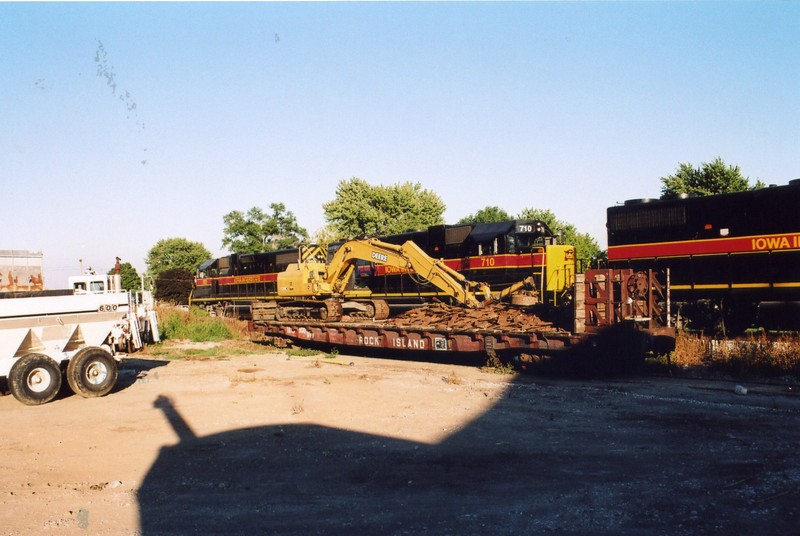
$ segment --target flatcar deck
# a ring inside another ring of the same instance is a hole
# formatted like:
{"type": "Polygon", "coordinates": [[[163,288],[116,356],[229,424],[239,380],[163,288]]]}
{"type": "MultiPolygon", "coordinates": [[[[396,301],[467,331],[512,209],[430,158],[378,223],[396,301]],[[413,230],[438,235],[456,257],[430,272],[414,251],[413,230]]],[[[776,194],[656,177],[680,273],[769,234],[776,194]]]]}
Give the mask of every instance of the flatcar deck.
{"type": "Polygon", "coordinates": [[[546,353],[568,349],[580,343],[586,337],[559,330],[510,331],[506,330],[478,329],[471,330],[446,328],[439,326],[400,326],[377,322],[351,323],[274,322],[250,322],[250,329],[253,340],[284,346],[288,342],[301,344],[306,342],[364,349],[385,349],[410,352],[421,351],[460,353],[481,353],[492,354],[496,352],[511,351],[546,353]]]}

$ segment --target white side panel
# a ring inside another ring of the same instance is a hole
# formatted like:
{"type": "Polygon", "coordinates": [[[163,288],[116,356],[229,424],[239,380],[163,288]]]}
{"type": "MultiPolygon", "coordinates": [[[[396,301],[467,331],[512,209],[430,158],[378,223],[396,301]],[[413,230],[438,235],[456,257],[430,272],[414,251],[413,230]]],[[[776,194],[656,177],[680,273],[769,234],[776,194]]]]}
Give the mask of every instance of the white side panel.
{"type": "Polygon", "coordinates": [[[47,315],[58,315],[98,311],[103,307],[115,311],[121,308],[128,311],[128,293],[123,292],[119,293],[69,295],[65,296],[54,296],[19,298],[10,298],[0,299],[0,319],[9,318],[16,318],[47,315]]]}

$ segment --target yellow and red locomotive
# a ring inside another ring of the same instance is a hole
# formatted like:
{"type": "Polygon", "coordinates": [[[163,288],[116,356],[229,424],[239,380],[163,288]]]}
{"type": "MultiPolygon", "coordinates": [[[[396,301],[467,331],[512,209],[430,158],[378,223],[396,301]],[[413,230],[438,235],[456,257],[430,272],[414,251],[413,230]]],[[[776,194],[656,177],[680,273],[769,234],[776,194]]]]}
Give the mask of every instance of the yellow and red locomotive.
{"type": "MultiPolygon", "coordinates": [[[[568,300],[575,277],[575,255],[573,246],[557,244],[557,239],[545,223],[537,220],[510,220],[505,222],[431,226],[423,230],[381,237],[380,241],[399,245],[409,240],[414,242],[430,257],[443,260],[447,266],[459,272],[469,280],[487,283],[494,292],[531,276],[535,279],[540,301],[554,306],[568,300]]],[[[224,307],[227,311],[246,312],[251,302],[281,299],[277,285],[278,274],[286,270],[289,264],[315,259],[322,261],[331,255],[317,245],[293,249],[245,254],[234,254],[207,261],[200,266],[190,304],[209,307],[224,307]]],[[[348,291],[353,298],[367,294],[377,299],[382,299],[395,306],[420,303],[437,298],[446,299],[446,295],[426,282],[412,271],[390,266],[359,261],[348,291]]],[[[334,244],[329,249],[334,252],[339,245],[334,244]]]]}

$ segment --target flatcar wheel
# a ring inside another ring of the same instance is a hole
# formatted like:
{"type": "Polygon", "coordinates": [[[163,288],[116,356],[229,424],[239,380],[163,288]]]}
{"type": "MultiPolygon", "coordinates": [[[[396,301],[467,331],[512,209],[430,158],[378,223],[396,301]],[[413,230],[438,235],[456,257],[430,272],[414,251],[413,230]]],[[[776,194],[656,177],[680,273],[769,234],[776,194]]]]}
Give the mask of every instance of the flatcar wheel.
{"type": "Polygon", "coordinates": [[[9,389],[12,395],[23,404],[32,406],[44,404],[53,400],[59,392],[62,382],[62,373],[57,363],[49,357],[42,354],[29,354],[17,360],[12,367],[9,373],[9,389]]]}
{"type": "Polygon", "coordinates": [[[66,373],[67,381],[73,392],[85,398],[90,398],[103,396],[109,393],[116,383],[118,376],[118,369],[116,361],[107,351],[98,347],[87,347],[77,352],[68,363],[66,373]]]}

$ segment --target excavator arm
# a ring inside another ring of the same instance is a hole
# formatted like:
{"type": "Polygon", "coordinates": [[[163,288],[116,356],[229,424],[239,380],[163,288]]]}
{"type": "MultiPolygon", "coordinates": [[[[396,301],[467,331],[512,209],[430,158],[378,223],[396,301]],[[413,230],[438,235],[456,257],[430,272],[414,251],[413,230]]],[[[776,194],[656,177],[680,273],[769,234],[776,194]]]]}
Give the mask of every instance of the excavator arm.
{"type": "Polygon", "coordinates": [[[412,241],[408,241],[399,246],[374,239],[367,240],[354,240],[346,242],[335,253],[329,265],[326,280],[335,294],[342,294],[357,260],[365,260],[376,264],[389,266],[415,273],[419,277],[427,281],[455,300],[469,307],[480,307],[483,301],[488,301],[493,298],[488,284],[469,281],[461,274],[445,265],[442,261],[431,257],[412,241]]]}

